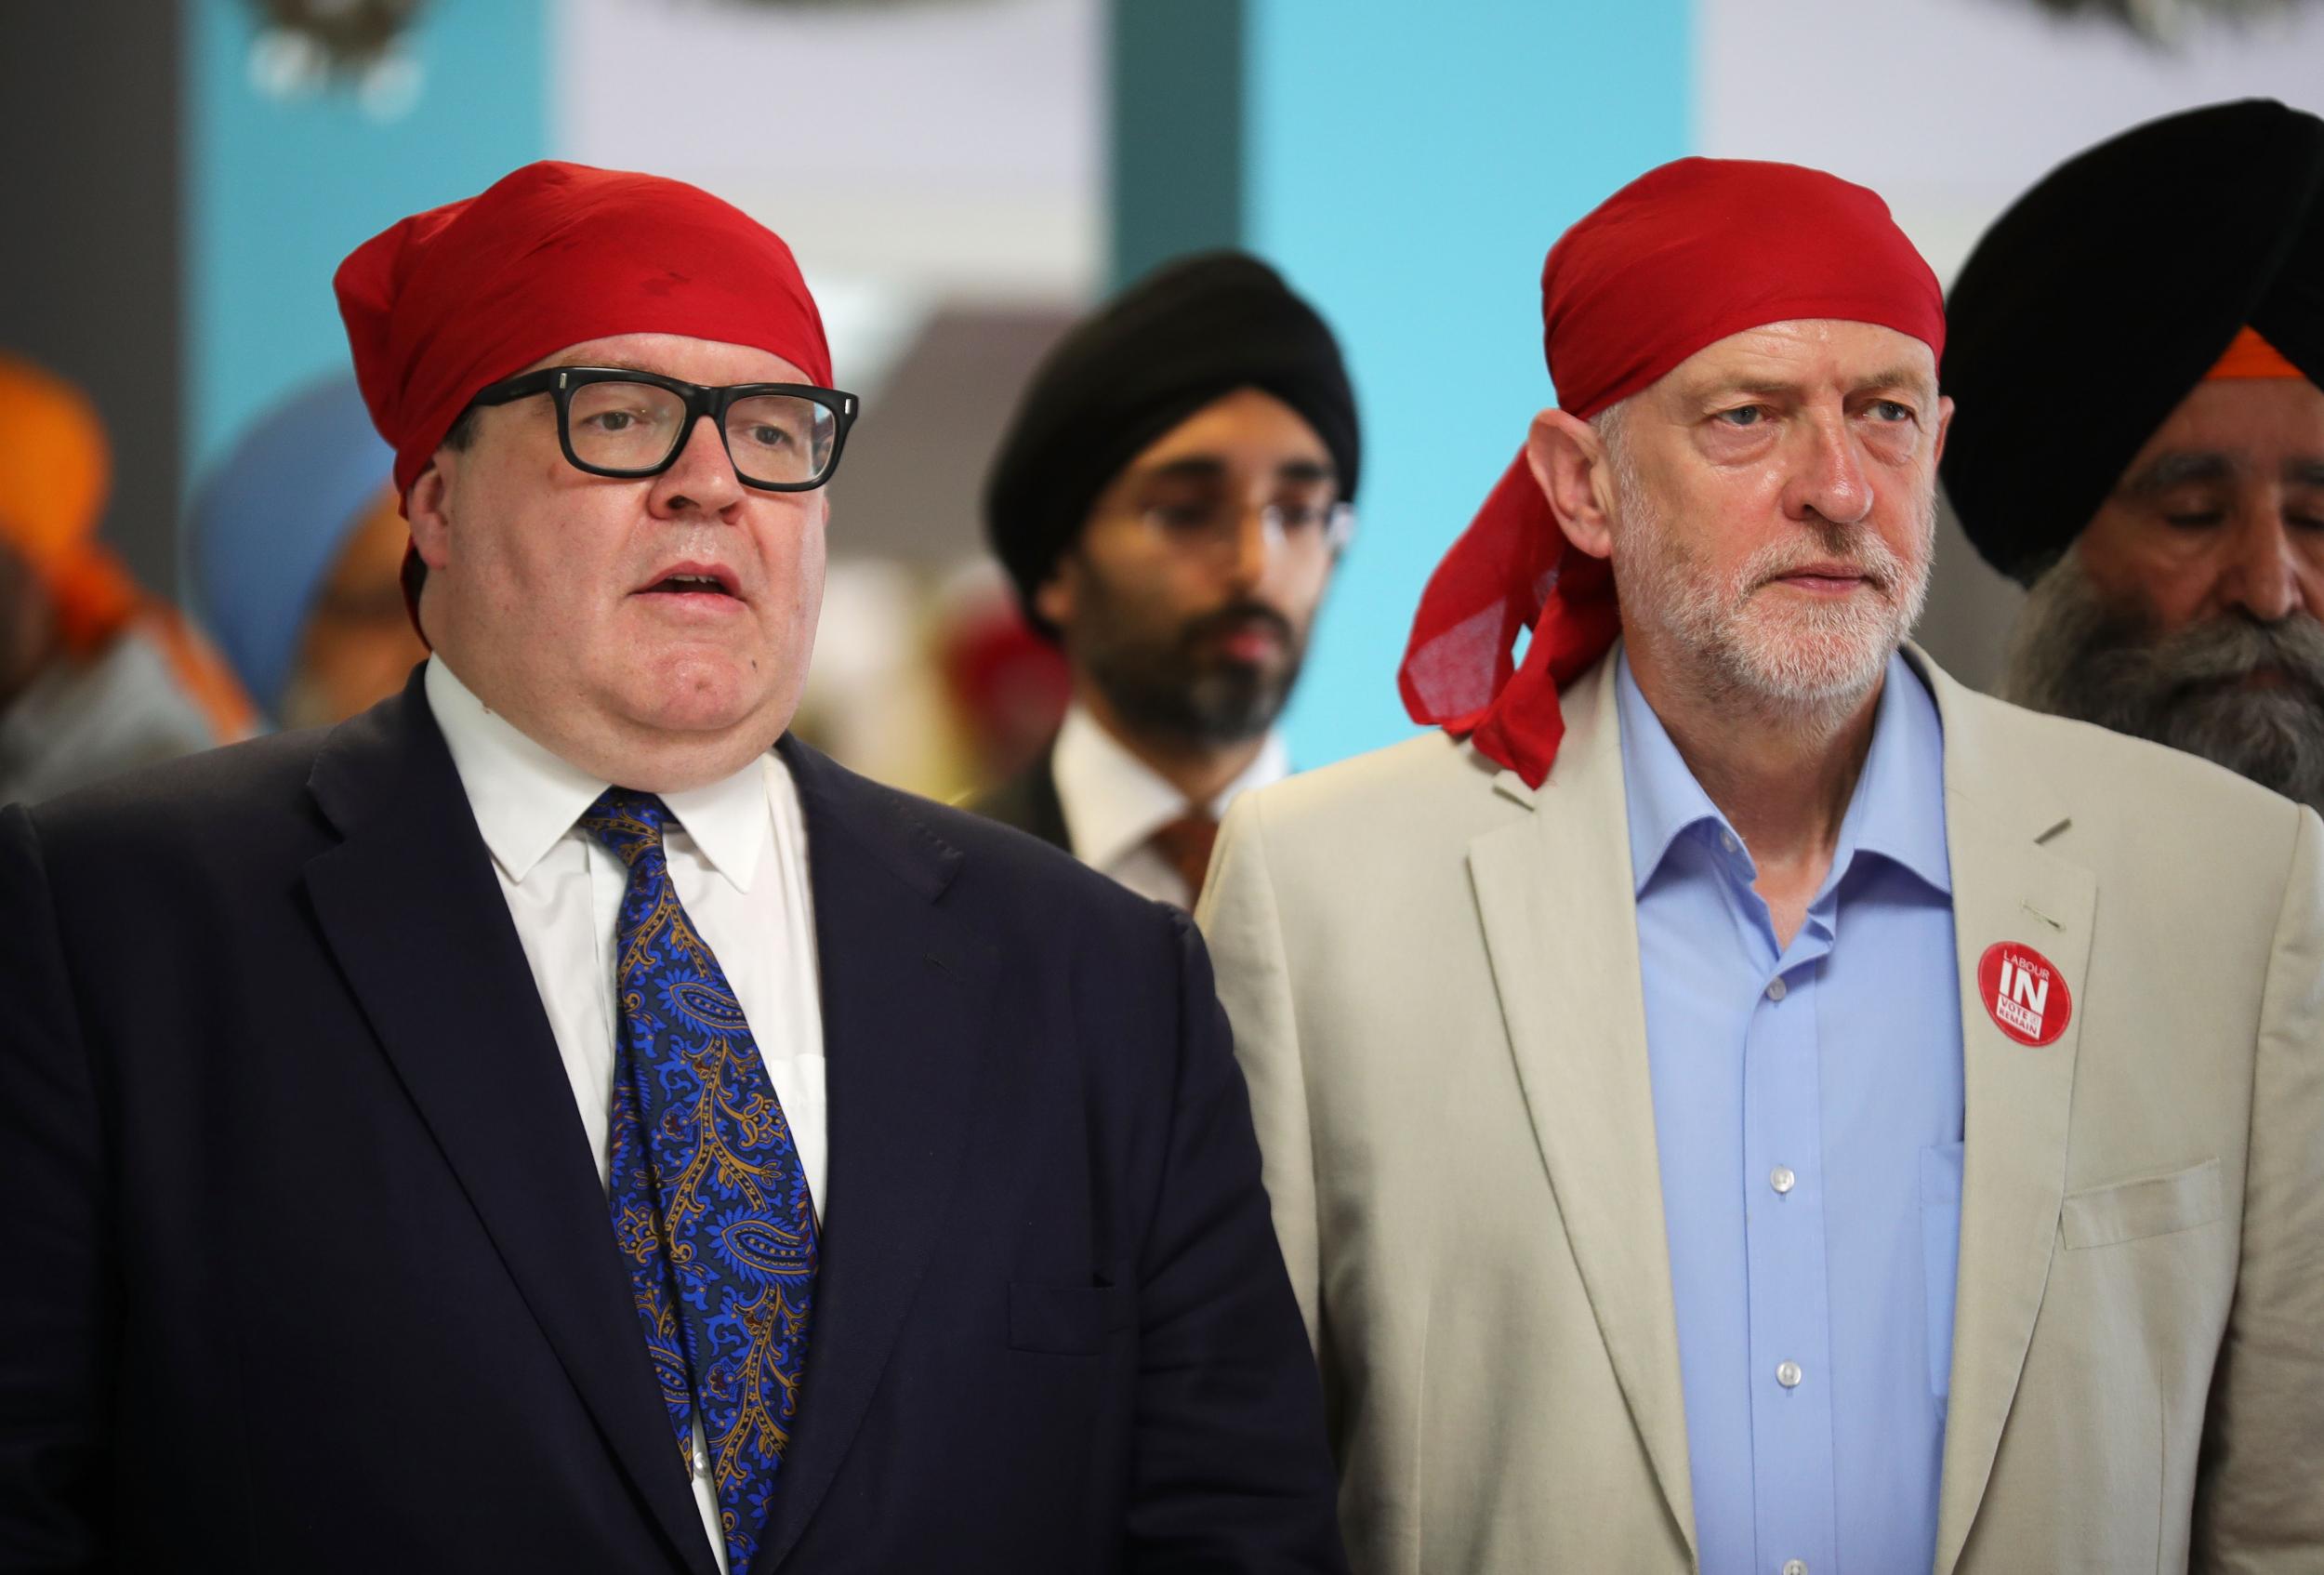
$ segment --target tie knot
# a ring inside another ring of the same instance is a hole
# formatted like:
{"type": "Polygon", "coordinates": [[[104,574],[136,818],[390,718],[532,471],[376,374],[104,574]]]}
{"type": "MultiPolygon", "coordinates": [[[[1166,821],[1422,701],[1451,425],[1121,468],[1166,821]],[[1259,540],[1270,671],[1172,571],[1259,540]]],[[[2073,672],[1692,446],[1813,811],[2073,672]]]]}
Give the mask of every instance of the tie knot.
{"type": "Polygon", "coordinates": [[[657,795],[613,786],[601,795],[581,817],[579,823],[627,865],[634,866],[647,852],[659,852],[669,811],[657,795]]]}

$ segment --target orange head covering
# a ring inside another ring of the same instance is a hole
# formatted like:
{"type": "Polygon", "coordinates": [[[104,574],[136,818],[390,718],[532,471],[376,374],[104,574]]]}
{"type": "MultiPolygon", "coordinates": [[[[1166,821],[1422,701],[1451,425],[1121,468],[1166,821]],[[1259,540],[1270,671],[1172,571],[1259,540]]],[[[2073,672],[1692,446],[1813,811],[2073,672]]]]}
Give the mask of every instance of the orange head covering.
{"type": "Polygon", "coordinates": [[[96,408],[78,388],[25,361],[0,353],[0,541],[22,558],[51,596],[68,648],[79,653],[99,644],[132,615],[140,595],[117,559],[94,538],[111,487],[110,448],[96,408]]]}
{"type": "Polygon", "coordinates": [[[2243,326],[2220,358],[2205,375],[2204,380],[2251,379],[2263,380],[2304,379],[2305,374],[2253,327],[2243,326]]]}

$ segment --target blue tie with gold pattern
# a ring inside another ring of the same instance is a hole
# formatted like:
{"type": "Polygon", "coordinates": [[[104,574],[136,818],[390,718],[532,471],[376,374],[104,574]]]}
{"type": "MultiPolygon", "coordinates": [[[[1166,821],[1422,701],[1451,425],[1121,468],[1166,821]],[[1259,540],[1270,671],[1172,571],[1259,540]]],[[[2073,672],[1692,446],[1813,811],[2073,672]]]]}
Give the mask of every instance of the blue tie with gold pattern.
{"type": "Polygon", "coordinates": [[[732,1571],[742,1575],[758,1545],[798,1404],[818,1256],[817,1228],[805,1170],[746,1021],[723,973],[682,908],[667,871],[663,831],[670,812],[653,795],[609,788],[580,820],[629,870],[616,932],[619,1032],[611,1109],[611,1207],[615,1238],[630,1271],[638,1311],[683,1459],[692,1469],[693,1422],[704,1428],[732,1571]]]}

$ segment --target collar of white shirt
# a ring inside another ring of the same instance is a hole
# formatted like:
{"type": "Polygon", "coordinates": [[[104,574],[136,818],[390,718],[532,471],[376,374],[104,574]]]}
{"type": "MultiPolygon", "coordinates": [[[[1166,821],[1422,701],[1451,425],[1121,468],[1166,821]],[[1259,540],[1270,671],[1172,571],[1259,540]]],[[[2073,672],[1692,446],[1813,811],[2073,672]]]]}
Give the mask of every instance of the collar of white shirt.
{"type": "MultiPolygon", "coordinates": [[[[1070,707],[1052,748],[1052,776],[1075,855],[1098,869],[1109,869],[1161,828],[1187,813],[1187,802],[1177,788],[1153,770],[1103,727],[1082,706],[1070,707]]],[[[1231,801],[1244,791],[1278,781],[1289,774],[1287,750],[1278,733],[1270,732],[1252,763],[1207,805],[1214,818],[1222,817],[1231,801]]]]}
{"type": "MultiPolygon", "coordinates": [[[[609,785],[564,761],[482,703],[439,655],[429,656],[424,690],[491,854],[508,879],[520,882],[609,785]]],[[[702,788],[661,795],[706,863],[738,890],[747,892],[759,873],[771,836],[767,783],[760,761],[751,766],[702,788]]]]}

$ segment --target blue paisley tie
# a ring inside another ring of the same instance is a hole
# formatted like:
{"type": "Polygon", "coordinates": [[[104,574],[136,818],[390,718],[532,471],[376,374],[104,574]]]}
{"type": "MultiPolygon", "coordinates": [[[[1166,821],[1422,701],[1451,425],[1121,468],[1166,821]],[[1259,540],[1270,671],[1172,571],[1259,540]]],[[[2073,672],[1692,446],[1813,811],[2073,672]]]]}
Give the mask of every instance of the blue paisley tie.
{"type": "Polygon", "coordinates": [[[701,1421],[732,1569],[743,1575],[758,1545],[798,1405],[818,1257],[817,1228],[804,1167],[748,1026],[722,971],[682,908],[667,871],[663,834],[670,814],[657,796],[611,788],[579,822],[625,863],[629,875],[616,929],[619,1032],[611,1109],[611,1207],[615,1238],[631,1274],[637,1308],[683,1459],[691,1469],[693,1423],[701,1421]]]}

